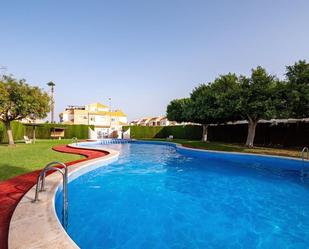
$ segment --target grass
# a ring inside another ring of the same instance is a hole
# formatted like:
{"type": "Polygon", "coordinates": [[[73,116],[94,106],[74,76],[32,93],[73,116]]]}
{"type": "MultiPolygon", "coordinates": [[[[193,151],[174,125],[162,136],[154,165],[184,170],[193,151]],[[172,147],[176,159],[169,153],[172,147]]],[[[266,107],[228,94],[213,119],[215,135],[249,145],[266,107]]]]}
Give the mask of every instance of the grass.
{"type": "Polygon", "coordinates": [[[57,161],[66,162],[75,160],[83,158],[83,156],[56,152],[52,150],[52,147],[56,145],[65,144],[71,143],[71,140],[37,140],[35,144],[31,144],[17,143],[15,147],[9,147],[5,144],[0,144],[0,181],[22,174],[30,172],[39,169],[43,168],[46,164],[52,161],[57,161]]]}
{"type": "MultiPolygon", "coordinates": [[[[174,142],[182,144],[183,146],[208,150],[225,151],[230,152],[234,152],[251,153],[268,155],[283,156],[300,158],[301,155],[300,148],[284,148],[262,147],[256,146],[253,148],[248,148],[241,144],[236,144],[216,142],[204,142],[197,140],[174,139],[171,141],[174,142]]],[[[165,141],[169,141],[171,140],[163,139],[144,139],[147,140],[165,141]]]]}

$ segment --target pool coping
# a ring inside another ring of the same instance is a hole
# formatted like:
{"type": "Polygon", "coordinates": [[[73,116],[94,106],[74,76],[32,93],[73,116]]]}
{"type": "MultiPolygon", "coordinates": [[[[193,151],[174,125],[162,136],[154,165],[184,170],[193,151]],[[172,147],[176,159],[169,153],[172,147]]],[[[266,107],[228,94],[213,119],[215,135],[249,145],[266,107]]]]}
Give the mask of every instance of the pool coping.
{"type": "MultiPolygon", "coordinates": [[[[35,185],[25,194],[16,207],[11,219],[9,230],[8,244],[8,248],[13,249],[25,249],[36,248],[53,249],[57,248],[60,249],[64,248],[68,249],[79,248],[66,232],[60,223],[55,210],[55,197],[60,185],[62,181],[62,175],[54,173],[47,176],[46,181],[46,191],[40,192],[39,201],[35,203],[32,202],[35,192],[35,185]]],[[[71,177],[79,171],[82,171],[96,164],[104,165],[112,162],[118,159],[119,153],[118,151],[93,147],[78,146],[74,144],[69,144],[67,147],[108,152],[108,154],[100,157],[77,163],[68,167],[68,173],[71,177]]]]}
{"type": "MultiPolygon", "coordinates": [[[[18,204],[13,214],[10,225],[9,232],[9,249],[16,249],[43,248],[49,249],[60,248],[79,248],[66,232],[59,221],[55,209],[55,197],[62,179],[60,174],[52,174],[47,177],[46,186],[48,190],[40,193],[40,201],[34,205],[32,202],[35,191],[35,185],[27,192],[18,204]]],[[[79,146],[76,144],[69,144],[68,147],[90,150],[95,150],[107,152],[110,154],[101,157],[77,163],[68,168],[70,176],[77,174],[74,179],[83,173],[83,169],[89,168],[98,162],[102,167],[102,163],[107,164],[112,162],[118,159],[119,152],[114,150],[96,147],[79,146]]],[[[231,152],[208,150],[183,146],[182,144],[171,141],[157,141],[133,140],[134,141],[140,141],[144,143],[163,144],[169,144],[181,149],[195,151],[224,154],[244,155],[248,155],[260,157],[266,157],[279,158],[300,161],[303,159],[289,157],[237,152],[231,152]]]]}

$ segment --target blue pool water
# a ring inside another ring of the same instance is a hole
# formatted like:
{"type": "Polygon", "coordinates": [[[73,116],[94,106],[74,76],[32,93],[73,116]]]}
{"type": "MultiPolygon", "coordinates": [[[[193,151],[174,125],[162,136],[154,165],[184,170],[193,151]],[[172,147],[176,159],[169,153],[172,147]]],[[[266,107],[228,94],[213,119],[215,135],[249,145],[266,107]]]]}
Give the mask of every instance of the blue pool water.
{"type": "MultiPolygon", "coordinates": [[[[298,171],[302,163],[298,161],[255,156],[195,152],[178,149],[174,146],[145,143],[130,143],[126,144],[102,145],[102,147],[120,150],[120,160],[84,174],[69,183],[69,216],[68,233],[78,246],[89,249],[99,248],[146,249],[151,248],[166,249],[201,248],[226,249],[239,248],[248,249],[253,248],[292,249],[309,248],[309,185],[301,181],[298,171]]],[[[61,196],[59,192],[56,198],[56,208],[59,218],[61,215],[61,196]]]]}

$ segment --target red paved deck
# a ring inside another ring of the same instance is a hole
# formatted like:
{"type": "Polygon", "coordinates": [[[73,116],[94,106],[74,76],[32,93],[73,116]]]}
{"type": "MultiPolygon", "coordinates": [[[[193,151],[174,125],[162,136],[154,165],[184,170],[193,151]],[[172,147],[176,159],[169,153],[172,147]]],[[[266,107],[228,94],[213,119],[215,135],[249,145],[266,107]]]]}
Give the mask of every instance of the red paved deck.
{"type": "MultiPolygon", "coordinates": [[[[36,184],[36,179],[40,170],[39,170],[12,178],[8,180],[0,182],[0,249],[8,249],[8,233],[10,221],[11,218],[16,206],[23,196],[32,186],[36,184]]],[[[71,148],[65,145],[60,145],[52,148],[55,150],[64,153],[69,153],[82,155],[87,157],[86,158],[66,163],[67,166],[72,165],[79,162],[88,160],[96,158],[103,156],[107,154],[106,152],[95,150],[81,149],[71,148]]]]}

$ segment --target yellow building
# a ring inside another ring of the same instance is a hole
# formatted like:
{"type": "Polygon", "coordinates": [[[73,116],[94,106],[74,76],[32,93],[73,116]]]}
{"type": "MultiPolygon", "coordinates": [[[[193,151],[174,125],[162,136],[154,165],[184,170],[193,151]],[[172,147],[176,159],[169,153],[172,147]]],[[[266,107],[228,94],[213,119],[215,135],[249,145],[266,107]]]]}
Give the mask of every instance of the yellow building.
{"type": "Polygon", "coordinates": [[[65,111],[60,114],[60,122],[64,124],[77,124],[92,125],[95,127],[93,133],[91,134],[91,138],[96,139],[104,137],[121,137],[121,131],[123,125],[127,125],[127,115],[120,110],[112,110],[107,106],[100,103],[94,103],[83,106],[68,106],[65,111]]]}

